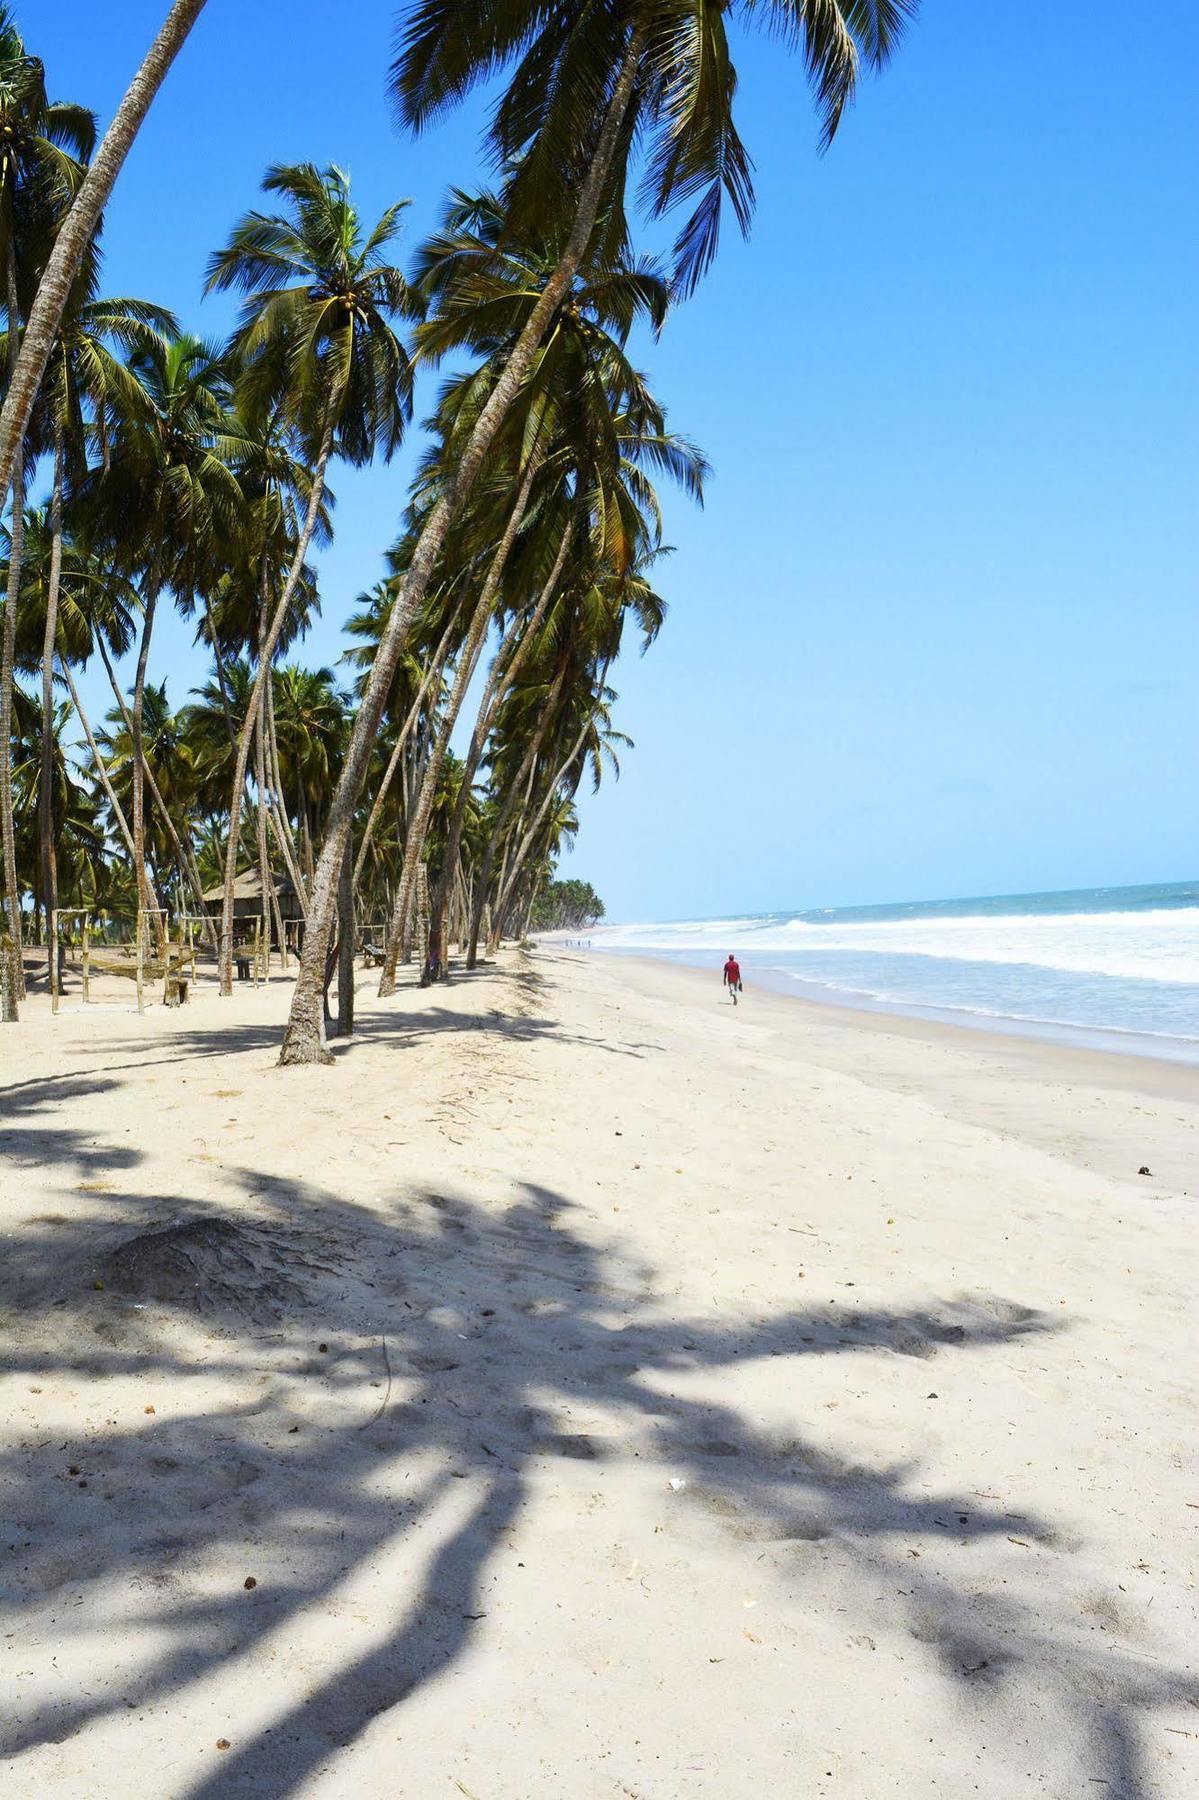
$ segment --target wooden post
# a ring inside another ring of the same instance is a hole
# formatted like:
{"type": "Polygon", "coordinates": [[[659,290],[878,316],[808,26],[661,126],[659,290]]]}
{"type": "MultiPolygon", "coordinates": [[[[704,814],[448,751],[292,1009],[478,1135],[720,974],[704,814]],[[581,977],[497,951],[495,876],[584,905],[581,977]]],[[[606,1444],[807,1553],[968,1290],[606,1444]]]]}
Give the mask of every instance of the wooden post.
{"type": "Polygon", "coordinates": [[[84,1005],[88,1004],[90,989],[90,935],[88,915],[85,913],[83,921],[82,956],[82,1001],[84,1005]]]}
{"type": "Polygon", "coordinates": [[[262,920],[260,914],[255,921],[254,960],[255,982],[255,988],[261,986],[262,961],[262,920]]]}
{"type": "Polygon", "coordinates": [[[50,923],[49,974],[52,1008],[52,1015],[57,1015],[59,1010],[60,992],[58,957],[59,909],[52,909],[50,923]]]}

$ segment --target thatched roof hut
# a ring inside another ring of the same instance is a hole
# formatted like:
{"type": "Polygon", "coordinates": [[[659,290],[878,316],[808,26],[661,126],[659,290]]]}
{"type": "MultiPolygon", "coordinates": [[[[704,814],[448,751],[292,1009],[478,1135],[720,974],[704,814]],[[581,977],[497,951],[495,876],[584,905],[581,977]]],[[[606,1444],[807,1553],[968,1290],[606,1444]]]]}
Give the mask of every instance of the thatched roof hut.
{"type": "MultiPolygon", "coordinates": [[[[237,874],[234,885],[234,919],[246,919],[261,916],[263,909],[262,883],[257,868],[237,874]]],[[[276,875],[272,879],[281,914],[284,920],[299,919],[304,916],[289,877],[276,875]]],[[[219,917],[223,903],[223,883],[215,885],[204,892],[202,897],[206,911],[214,917],[219,917]]]]}

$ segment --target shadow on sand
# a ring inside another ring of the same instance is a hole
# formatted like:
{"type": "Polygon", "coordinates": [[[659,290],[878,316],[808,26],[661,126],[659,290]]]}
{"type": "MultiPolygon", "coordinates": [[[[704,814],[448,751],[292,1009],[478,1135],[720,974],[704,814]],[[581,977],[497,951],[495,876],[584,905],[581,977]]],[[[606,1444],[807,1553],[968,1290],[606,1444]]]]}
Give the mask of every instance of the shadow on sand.
{"type": "MultiPolygon", "coordinates": [[[[110,1427],[85,1443],[11,1443],[4,1450],[7,1632],[45,1631],[49,1595],[69,1581],[72,1594],[121,1594],[126,1626],[147,1625],[160,1649],[151,1662],[106,1672],[97,1646],[97,1680],[27,1705],[11,1690],[0,1731],[4,1756],[67,1738],[104,1714],[168,1703],[215,1669],[329,1602],[338,1586],[430,1520],[458,1516],[428,1564],[419,1594],[380,1642],[326,1676],[267,1732],[246,1737],[184,1790],[190,1800],[294,1793],[374,1719],[450,1668],[485,1622],[484,1586],[544,1458],[609,1462],[633,1454],[688,1483],[678,1503],[763,1546],[837,1544],[955,1682],[995,1699],[998,1720],[1031,1689],[1088,1741],[1110,1800],[1149,1800],[1140,1746],[1143,1714],[1196,1694],[1178,1673],[1105,1642],[1095,1649],[1068,1628],[1048,1589],[1035,1609],[1008,1592],[967,1591],[911,1555],[924,1540],[1013,1538],[1052,1546],[1053,1522],[1013,1515],[969,1495],[918,1491],[915,1464],[868,1468],[831,1457],[803,1435],[772,1437],[730,1404],[671,1396],[668,1379],[771,1357],[788,1359],[799,1383],[804,1358],[884,1351],[911,1358],[977,1357],[1018,1337],[1059,1328],[1027,1308],[1000,1300],[936,1302],[914,1313],[799,1311],[727,1323],[662,1321],[650,1271],[587,1237],[569,1196],[527,1184],[502,1211],[447,1193],[398,1194],[389,1212],[358,1207],[332,1191],[247,1170],[226,1172],[243,1199],[228,1212],[172,1194],[133,1194],[119,1183],[138,1155],[38,1123],[39,1088],[16,1084],[4,1150],[105,1184],[95,1217],[71,1222],[44,1213],[8,1230],[0,1286],[11,1368],[30,1378],[179,1377],[179,1412],[110,1427]],[[183,1410],[194,1366],[169,1349],[180,1316],[209,1335],[202,1372],[228,1372],[239,1398],[223,1410],[183,1410]],[[248,1533],[269,1576],[250,1595],[242,1587],[248,1533]],[[227,1593],[187,1585],[191,1569],[229,1568],[227,1593]],[[600,1436],[564,1425],[573,1408],[612,1422],[600,1436]],[[181,1224],[171,1242],[141,1235],[181,1224]],[[398,1500],[399,1471],[415,1477],[398,1500]]],[[[72,1626],[109,1617],[99,1601],[72,1626]]],[[[228,1033],[243,1050],[257,1028],[228,1033]]],[[[446,1029],[425,1019],[402,1032],[446,1029]]]]}

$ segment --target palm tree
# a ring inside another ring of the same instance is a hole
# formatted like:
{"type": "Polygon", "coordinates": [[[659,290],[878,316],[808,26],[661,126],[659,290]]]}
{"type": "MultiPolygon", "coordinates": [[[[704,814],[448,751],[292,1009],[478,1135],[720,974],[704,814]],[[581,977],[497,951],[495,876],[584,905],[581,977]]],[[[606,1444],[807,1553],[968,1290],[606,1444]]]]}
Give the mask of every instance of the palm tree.
{"type": "Polygon", "coordinates": [[[211,821],[226,818],[235,757],[236,736],[243,722],[253,681],[253,668],[245,656],[234,656],[225,660],[219,678],[215,674],[193,689],[185,710],[187,738],[194,748],[197,779],[197,803],[202,814],[211,821]]]}
{"type": "MultiPolygon", "coordinates": [[[[181,900],[192,883],[184,848],[196,802],[197,777],[196,756],[186,712],[178,712],[170,705],[165,682],[145,685],[140,736],[142,758],[152,766],[162,808],[145,836],[153,875],[153,889],[164,902],[181,900]]],[[[125,810],[135,789],[138,763],[134,737],[125,708],[116,705],[107,716],[104,729],[96,734],[105,757],[110,783],[125,810]]]]}
{"type": "Polygon", "coordinates": [[[54,749],[48,776],[41,757],[40,745],[44,732],[37,702],[16,688],[14,780],[15,820],[21,862],[30,872],[35,914],[39,905],[44,918],[46,940],[53,955],[53,915],[58,903],[39,883],[37,872],[42,865],[38,852],[41,819],[48,809],[55,822],[54,859],[67,893],[77,905],[87,904],[102,888],[110,849],[100,807],[93,792],[80,782],[63,749],[68,713],[66,706],[57,707],[49,732],[54,749]],[[47,778],[54,788],[53,805],[47,809],[41,789],[47,778]]]}
{"type": "MultiPolygon", "coordinates": [[[[435,720],[442,716],[444,675],[461,651],[465,630],[462,583],[450,580],[431,588],[425,606],[407,638],[405,653],[398,662],[387,704],[388,724],[376,743],[384,758],[354,866],[353,881],[357,889],[397,775],[401,776],[406,811],[410,813],[415,771],[424,764],[423,746],[436,729],[435,720]]],[[[348,634],[359,639],[359,646],[345,653],[343,660],[362,670],[356,686],[359,694],[368,679],[377,645],[385,632],[390,611],[402,596],[403,574],[412,540],[409,532],[388,552],[393,573],[368,595],[359,596],[363,610],[350,616],[344,627],[348,634]]]]}
{"type": "MultiPolygon", "coordinates": [[[[276,600],[292,569],[298,518],[311,511],[312,479],[277,393],[264,405],[243,389],[227,431],[226,448],[244,495],[246,515],[243,539],[211,595],[205,594],[205,632],[213,651],[218,685],[224,694],[223,652],[228,647],[247,654],[257,669],[266,668],[257,717],[250,720],[256,677],[251,682],[235,732],[225,696],[225,721],[230,743],[230,842],[237,845],[244,787],[244,763],[239,774],[238,747],[240,739],[253,746],[258,852],[263,895],[275,893],[268,879],[268,821],[302,908],[304,888],[289,819],[278,777],[272,665],[264,662],[263,652],[276,600]]],[[[321,607],[314,572],[306,562],[296,575],[275,648],[282,652],[304,632],[321,607]]],[[[334,497],[326,483],[316,512],[311,541],[322,546],[332,537],[329,516],[334,497]]]]}
{"type": "Polygon", "coordinates": [[[348,704],[330,669],[309,670],[293,664],[281,667],[275,677],[277,732],[283,794],[297,816],[305,865],[310,874],[314,859],[312,846],[321,834],[325,811],[335,786],[347,728],[348,704]]]}
{"type": "MultiPolygon", "coordinates": [[[[162,27],[132,81],[88,169],[43,270],[29,314],[21,351],[11,375],[0,421],[0,496],[8,491],[19,446],[24,439],[40,385],[74,283],[126,157],[153,100],[204,5],[205,0],[174,0],[162,27]]],[[[11,20],[7,7],[2,17],[11,20]]]]}
{"type": "Polygon", "coordinates": [[[355,722],[313,887],[302,963],[281,1054],[282,1063],[323,1061],[323,972],[339,871],[371,750],[407,630],[423,604],[448,532],[470,493],[577,272],[595,248],[597,229],[609,259],[625,241],[623,193],[635,144],[643,150],[651,210],[663,213],[683,198],[701,196],[676,245],[676,278],[683,289],[694,283],[716,250],[722,196],[727,194],[743,227],[753,208],[749,164],[732,119],[736,77],[725,32],[728,11],[765,19],[802,50],[829,142],[855,89],[862,60],[880,66],[888,59],[916,0],[690,0],[636,0],[582,7],[574,0],[418,0],[409,7],[391,85],[401,120],[415,130],[515,62],[513,77],[494,110],[491,138],[499,163],[516,171],[505,199],[517,238],[530,239],[561,228],[560,256],[475,422],[452,477],[428,514],[412,553],[402,603],[395,605],[355,722]]]}
{"type": "Polygon", "coordinates": [[[503,921],[502,900],[510,885],[509,874],[528,852],[518,848],[529,836],[528,820],[537,812],[537,794],[551,794],[577,760],[596,707],[612,698],[606,687],[607,670],[619,653],[627,619],[636,619],[646,649],[659,632],[666,609],[644,573],[662,552],[654,547],[630,571],[603,570],[577,585],[549,620],[526,679],[509,692],[496,723],[491,782],[498,801],[476,883],[469,939],[468,966],[474,967],[484,908],[493,899],[491,941],[494,945],[503,921]],[[503,848],[504,858],[494,896],[489,885],[495,860],[503,848]],[[580,711],[584,722],[584,738],[574,741],[580,711]],[[557,761],[570,742],[564,762],[557,761]]]}
{"type": "MultiPolygon", "coordinates": [[[[46,433],[52,449],[52,488],[50,508],[50,550],[42,651],[42,795],[41,845],[43,889],[52,912],[58,904],[51,811],[53,789],[50,775],[53,746],[53,667],[57,644],[58,605],[62,573],[64,498],[68,481],[77,487],[86,476],[88,447],[94,439],[102,453],[114,433],[131,418],[146,415],[151,401],[133,369],[115,353],[144,354],[165,348],[165,336],[178,328],[166,309],[133,299],[100,300],[78,297],[67,313],[44,379],[38,407],[46,414],[46,433]]],[[[81,279],[92,280],[94,259],[88,259],[81,279]]]]}
{"type": "MultiPolygon", "coordinates": [[[[482,697],[455,819],[450,825],[443,889],[455,879],[457,840],[471,787],[496,708],[520,671],[566,567],[571,535],[590,535],[593,556],[622,576],[660,543],[660,511],[646,466],[669,473],[701,505],[707,463],[695,446],[667,431],[664,413],[624,353],[628,334],[641,316],[659,329],[666,315],[667,286],[652,263],[618,258],[578,276],[545,341],[519,409],[524,413],[534,396],[546,419],[554,420],[560,439],[547,465],[561,489],[559,514],[544,506],[537,524],[542,537],[532,590],[537,602],[525,619],[515,614],[482,697]]],[[[494,342],[505,357],[557,261],[552,239],[530,248],[514,241],[497,197],[454,195],[444,228],[422,252],[420,286],[440,303],[419,335],[422,356],[433,358],[464,345],[481,352],[494,342]]],[[[487,365],[460,384],[476,397],[487,365]]]]}
{"type": "MultiPolygon", "coordinates": [[[[7,360],[9,396],[15,387],[21,347],[21,325],[28,308],[28,288],[55,225],[83,177],[82,163],[94,146],[94,117],[82,107],[48,101],[42,63],[28,53],[8,5],[0,5],[0,258],[4,280],[3,302],[7,320],[7,360]]],[[[3,849],[5,933],[11,943],[13,992],[22,993],[21,928],[12,807],[11,760],[13,663],[22,549],[25,439],[30,420],[31,394],[0,479],[0,504],[12,486],[12,525],[8,588],[0,662],[0,837],[3,849]]]]}
{"type": "Polygon", "coordinates": [[[145,907],[152,906],[145,875],[144,800],[146,760],[140,749],[141,716],[152,630],[158,599],[169,588],[187,610],[192,595],[213,580],[213,567],[236,539],[243,523],[244,503],[238,481],[222,455],[231,389],[224,351],[184,334],[167,340],[157,336],[134,354],[130,364],[148,403],[124,416],[114,432],[107,463],[90,473],[81,488],[81,507],[91,532],[141,587],[143,618],[132,704],[131,736],[134,747],[132,791],[135,874],[145,907]]]}
{"type": "Polygon", "coordinates": [[[222,919],[221,992],[232,992],[231,948],[237,824],[250,749],[267,676],[288,617],[321,510],[327,465],[334,453],[359,466],[379,452],[388,460],[400,445],[411,408],[412,366],[391,321],[416,314],[416,301],[399,270],[384,260],[407,201],[389,207],[369,234],[351,201],[348,178],[340,169],[303,164],[270,168],[263,180],[264,191],[283,197],[284,213],[249,213],[236,226],[226,248],[209,260],[208,291],[236,289],[246,294],[236,348],[243,362],[242,386],[249,395],[277,404],[312,458],[309,498],[286,575],[258,651],[258,671],[239,741],[230,813],[231,824],[222,919]]]}
{"type": "Polygon", "coordinates": [[[571,728],[578,722],[577,733],[570,738],[566,753],[544,784],[541,798],[529,816],[512,851],[508,872],[496,893],[492,940],[497,945],[520,881],[525,874],[530,854],[546,864],[555,852],[563,808],[573,809],[573,797],[589,761],[592,767],[594,790],[599,788],[605,762],[619,775],[619,760],[614,746],[631,746],[631,740],[611,727],[611,702],[617,697],[606,685],[607,663],[593,677],[584,680],[563,714],[562,725],[571,728]]]}
{"type": "MultiPolygon", "coordinates": [[[[443,758],[491,619],[511,584],[509,566],[519,554],[517,536],[527,517],[548,531],[549,552],[529,599],[545,609],[558,579],[544,584],[545,566],[554,566],[578,515],[591,509],[611,520],[602,530],[609,537],[620,510],[609,494],[620,459],[611,413],[633,396],[653,410],[643,383],[624,356],[624,341],[639,318],[659,329],[669,303],[666,285],[650,263],[620,259],[595,266],[575,280],[491,456],[486,483],[480,485],[442,552],[447,560],[490,556],[439,734],[409,828],[379,993],[390,994],[443,758]],[[480,527],[494,490],[504,525],[498,538],[480,527]],[[504,468],[507,456],[515,456],[511,479],[504,468]]],[[[526,246],[508,237],[502,206],[494,195],[453,193],[442,229],[421,252],[418,285],[436,303],[433,315],[417,334],[422,360],[437,361],[448,351],[466,346],[485,357],[481,365],[446,388],[438,412],[442,445],[426,462],[419,491],[426,506],[454,472],[475,419],[503,374],[525,321],[556,266],[558,248],[551,239],[526,246]]],[[[457,880],[457,840],[482,742],[475,734],[443,875],[443,889],[457,880]]],[[[522,604],[515,613],[500,655],[519,668],[522,604]]],[[[445,894],[434,897],[433,915],[439,918],[445,894]]],[[[494,689],[489,682],[483,705],[490,706],[494,689]]]]}
{"type": "MultiPolygon", "coordinates": [[[[125,656],[134,640],[134,615],[140,601],[133,585],[67,534],[61,542],[58,556],[59,578],[55,640],[60,670],[92,758],[93,769],[107,798],[130,858],[133,854],[133,839],[125,816],[107,778],[107,772],[72,677],[72,665],[85,666],[98,647],[109,670],[114,657],[125,656]]],[[[45,508],[27,512],[23,532],[24,549],[15,651],[17,668],[30,672],[37,668],[45,650],[51,566],[54,559],[53,536],[45,508]]]]}

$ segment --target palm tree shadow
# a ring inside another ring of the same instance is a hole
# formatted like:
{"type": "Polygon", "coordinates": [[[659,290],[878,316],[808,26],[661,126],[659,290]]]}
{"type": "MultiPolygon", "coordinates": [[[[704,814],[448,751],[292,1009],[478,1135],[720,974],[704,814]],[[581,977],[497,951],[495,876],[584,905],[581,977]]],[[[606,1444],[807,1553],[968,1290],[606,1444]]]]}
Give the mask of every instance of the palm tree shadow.
{"type": "Polygon", "coordinates": [[[881,1352],[916,1358],[971,1355],[1058,1327],[1024,1306],[971,1298],[904,1313],[856,1311],[831,1326],[821,1312],[798,1311],[728,1324],[661,1320],[650,1271],[586,1235],[567,1196],[530,1184],[503,1213],[448,1194],[414,1194],[381,1215],[318,1187],[245,1171],[235,1176],[246,1198],[234,1214],[164,1196],[106,1193],[101,1217],[66,1228],[29,1221],[11,1238],[0,1295],[23,1323],[10,1352],[15,1370],[40,1375],[64,1353],[72,1376],[195,1377],[187,1333],[203,1334],[205,1372],[224,1376],[236,1397],[221,1406],[110,1427],[93,1446],[8,1447],[2,1460],[18,1531],[6,1601],[11,1627],[44,1637],[44,1614],[59,1586],[130,1595],[122,1622],[96,1645],[109,1679],[13,1710],[0,1730],[0,1751],[13,1756],[125,1708],[164,1703],[219,1668],[319,1614],[343,1583],[430,1530],[443,1534],[417,1591],[381,1642],[332,1672],[266,1732],[246,1738],[186,1791],[195,1800],[251,1793],[290,1794],[376,1718],[456,1663],[481,1627],[483,1580],[529,1497],[533,1467],[549,1456],[602,1462],[638,1453],[686,1483],[678,1499],[697,1525],[772,1546],[835,1539],[881,1587],[901,1588],[948,1674],[1011,1705],[1022,1681],[1046,1684],[1074,1727],[1086,1729],[1127,1800],[1149,1793],[1139,1762],[1138,1715],[1192,1692],[1174,1672],[1070,1645],[1054,1620],[1012,1598],[967,1596],[944,1577],[914,1577],[910,1545],[952,1533],[964,1542],[1003,1535],[1051,1546],[1054,1527],[955,1495],[917,1492],[912,1465],[881,1469],[833,1459],[807,1436],[771,1437],[729,1403],[680,1397],[664,1385],[684,1373],[731,1371],[749,1360],[881,1352]],[[246,1529],[259,1545],[254,1593],[243,1586],[246,1529]],[[605,1434],[571,1428],[575,1408],[612,1422],[605,1434]],[[161,1651],[137,1666],[127,1648],[150,1631],[161,1651]],[[190,1578],[215,1564],[230,1571],[222,1593],[190,1578]]]}

